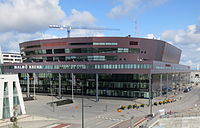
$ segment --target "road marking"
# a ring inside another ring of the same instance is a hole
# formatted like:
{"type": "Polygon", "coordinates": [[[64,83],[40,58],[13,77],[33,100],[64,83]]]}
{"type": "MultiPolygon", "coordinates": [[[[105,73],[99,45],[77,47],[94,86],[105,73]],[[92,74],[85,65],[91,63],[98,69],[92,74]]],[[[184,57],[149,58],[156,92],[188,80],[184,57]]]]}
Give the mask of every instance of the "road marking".
{"type": "Polygon", "coordinates": [[[71,126],[71,124],[53,124],[47,127],[45,128],[67,128],[71,126]]]}
{"type": "Polygon", "coordinates": [[[96,125],[98,125],[102,123],[103,122],[97,122],[96,125]]]}
{"type": "Polygon", "coordinates": [[[117,121],[125,121],[123,119],[117,118],[107,117],[101,116],[97,116],[96,118],[108,120],[117,121]]]}

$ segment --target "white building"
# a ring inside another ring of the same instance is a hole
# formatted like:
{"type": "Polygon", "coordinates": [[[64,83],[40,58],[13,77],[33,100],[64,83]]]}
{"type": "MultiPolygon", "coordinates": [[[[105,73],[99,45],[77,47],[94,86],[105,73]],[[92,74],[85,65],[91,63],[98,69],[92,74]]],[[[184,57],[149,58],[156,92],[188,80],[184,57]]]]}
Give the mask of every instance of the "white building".
{"type": "Polygon", "coordinates": [[[17,74],[13,75],[7,75],[1,74],[0,77],[0,119],[9,118],[17,114],[17,115],[26,114],[25,109],[24,103],[23,99],[20,85],[19,81],[18,76],[17,74]]]}
{"type": "Polygon", "coordinates": [[[2,57],[3,63],[21,63],[22,62],[22,58],[20,54],[18,53],[2,53],[2,55],[0,57],[2,57]]]}
{"type": "Polygon", "coordinates": [[[192,71],[190,75],[190,80],[192,84],[197,85],[200,83],[200,71],[192,71]]]}

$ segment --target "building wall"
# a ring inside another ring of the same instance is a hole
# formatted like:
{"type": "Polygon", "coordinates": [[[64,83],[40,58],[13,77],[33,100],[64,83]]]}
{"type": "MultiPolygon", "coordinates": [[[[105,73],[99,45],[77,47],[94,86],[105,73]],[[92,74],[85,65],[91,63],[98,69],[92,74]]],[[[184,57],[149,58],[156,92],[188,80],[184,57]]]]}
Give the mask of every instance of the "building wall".
{"type": "Polygon", "coordinates": [[[16,113],[17,115],[26,114],[25,109],[24,103],[23,99],[20,85],[18,77],[18,75],[0,75],[0,119],[6,118],[10,118],[10,117],[14,116],[14,106],[16,109],[16,113]]]}
{"type": "Polygon", "coordinates": [[[190,75],[191,83],[193,83],[195,85],[199,85],[200,81],[200,73],[197,69],[197,71],[192,71],[190,75]]]}
{"type": "MultiPolygon", "coordinates": [[[[82,37],[78,38],[70,38],[54,39],[40,40],[24,42],[20,44],[20,49],[23,59],[23,63],[13,64],[5,64],[3,69],[5,73],[19,73],[20,82],[22,86],[23,91],[27,91],[26,85],[29,83],[33,84],[33,73],[37,73],[38,83],[36,86],[36,92],[41,92],[50,93],[53,87],[57,94],[59,85],[58,77],[61,73],[62,85],[62,93],[67,94],[71,94],[71,73],[75,74],[76,78],[82,81],[85,87],[84,92],[85,95],[95,95],[97,86],[94,80],[90,81],[91,79],[95,79],[95,75],[99,74],[99,95],[104,96],[136,97],[146,98],[148,97],[149,81],[149,74],[153,74],[153,90],[156,96],[159,89],[159,80],[157,75],[169,73],[170,74],[184,72],[189,72],[189,67],[179,64],[181,50],[163,41],[159,40],[139,38],[121,37],[82,37]],[[171,52],[176,55],[173,56],[169,53],[171,52]],[[27,75],[28,73],[30,77],[28,80],[27,75]],[[30,80],[30,82],[26,81],[30,80]]],[[[81,89],[76,85],[74,93],[80,94],[81,89]]]]}
{"type": "MultiPolygon", "coordinates": [[[[140,38],[118,37],[83,37],[79,38],[65,38],[61,39],[41,40],[25,42],[20,44],[21,54],[25,61],[30,62],[37,62],[50,61],[48,62],[55,61],[89,61],[85,59],[82,60],[76,57],[98,56],[107,56],[108,58],[112,58],[112,60],[107,60],[110,61],[147,61],[152,60],[161,61],[178,64],[180,59],[181,50],[165,42],[160,40],[146,39],[140,38]],[[73,57],[75,56],[76,58],[66,59],[66,57],[73,57]],[[58,53],[57,50],[62,50],[60,49],[64,49],[58,53]]],[[[101,61],[103,60],[98,60],[101,61]]]]}
{"type": "Polygon", "coordinates": [[[2,53],[2,58],[3,56],[2,60],[3,58],[3,63],[21,63],[22,62],[22,58],[20,54],[18,53],[2,53]]]}

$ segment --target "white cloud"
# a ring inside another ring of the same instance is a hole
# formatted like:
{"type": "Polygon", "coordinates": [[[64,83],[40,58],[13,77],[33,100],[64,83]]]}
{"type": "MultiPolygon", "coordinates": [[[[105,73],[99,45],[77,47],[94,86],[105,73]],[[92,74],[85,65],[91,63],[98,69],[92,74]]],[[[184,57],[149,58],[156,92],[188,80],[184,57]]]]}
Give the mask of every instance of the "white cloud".
{"type": "Polygon", "coordinates": [[[75,9],[72,9],[71,12],[71,14],[65,18],[65,19],[62,23],[62,24],[69,25],[94,25],[94,24],[96,20],[96,19],[91,13],[87,11],[83,11],[81,12],[75,9]]]}
{"type": "Polygon", "coordinates": [[[161,36],[162,36],[162,38],[167,40],[171,40],[175,43],[199,43],[200,41],[200,33],[199,26],[195,25],[190,25],[186,28],[188,29],[182,30],[168,30],[163,32],[161,36]]]}
{"type": "Polygon", "coordinates": [[[118,0],[119,4],[120,5],[118,5],[111,9],[111,10],[108,14],[109,17],[112,18],[119,18],[128,14],[133,11],[136,11],[150,7],[158,6],[166,2],[167,1],[169,0],[118,0]]]}
{"type": "Polygon", "coordinates": [[[156,35],[152,34],[147,34],[145,38],[152,39],[156,39],[160,40],[161,39],[154,36],[156,35]]]}
{"type": "Polygon", "coordinates": [[[200,48],[197,48],[196,51],[200,51],[200,48]]]}
{"type": "Polygon", "coordinates": [[[103,32],[102,31],[90,30],[77,30],[73,31],[72,29],[71,36],[72,37],[100,37],[104,36],[103,32]]]}
{"type": "MultiPolygon", "coordinates": [[[[86,25],[91,26],[95,26],[96,19],[90,12],[86,11],[79,11],[73,8],[70,13],[66,14],[61,8],[59,4],[60,0],[0,0],[0,46],[2,47],[2,51],[19,51],[19,43],[30,40],[45,38],[55,38],[61,35],[57,34],[55,36],[56,30],[51,30],[51,34],[47,34],[50,30],[48,28],[50,24],[62,24],[76,26],[86,25]],[[41,34],[45,32],[46,34],[41,34]]],[[[103,35],[102,32],[83,30],[79,30],[77,31],[72,31],[72,36],[96,36],[103,35]]]]}
{"type": "Polygon", "coordinates": [[[188,25],[186,29],[178,30],[170,30],[164,31],[161,35],[161,39],[168,41],[173,42],[173,44],[182,50],[182,54],[183,54],[181,58],[181,63],[187,65],[189,65],[194,68],[197,64],[200,64],[200,46],[199,48],[200,42],[200,35],[199,26],[195,25],[188,25]]]}
{"type": "Polygon", "coordinates": [[[55,38],[59,38],[53,35],[45,34],[40,32],[32,33],[24,33],[10,32],[6,32],[1,34],[0,35],[0,45],[4,52],[6,51],[7,52],[19,52],[19,43],[26,41],[35,40],[44,39],[55,38]]]}
{"type": "Polygon", "coordinates": [[[35,32],[39,30],[44,30],[48,28],[49,24],[58,23],[65,17],[65,14],[61,9],[59,5],[59,0],[6,0],[8,1],[0,2],[0,29],[1,27],[0,32],[16,31],[19,32],[35,32]]]}

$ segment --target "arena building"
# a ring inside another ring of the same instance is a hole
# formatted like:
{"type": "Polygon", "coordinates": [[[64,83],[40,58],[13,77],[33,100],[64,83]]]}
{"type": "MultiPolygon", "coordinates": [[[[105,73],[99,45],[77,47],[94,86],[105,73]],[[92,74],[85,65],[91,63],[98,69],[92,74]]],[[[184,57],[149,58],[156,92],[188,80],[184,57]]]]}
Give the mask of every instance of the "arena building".
{"type": "Polygon", "coordinates": [[[69,38],[51,39],[39,40],[24,42],[20,44],[20,51],[23,59],[23,63],[10,63],[4,64],[2,71],[5,73],[19,73],[20,82],[23,91],[27,91],[29,96],[29,91],[44,93],[55,93],[61,96],[61,94],[74,94],[80,95],[82,91],[81,85],[83,85],[83,94],[86,95],[107,96],[114,97],[148,98],[151,91],[153,92],[153,97],[167,93],[172,90],[176,91],[180,90],[189,83],[190,73],[190,68],[191,67],[179,64],[181,54],[181,50],[170,44],[164,41],[152,39],[125,37],[78,37],[74,38],[69,38]]]}

